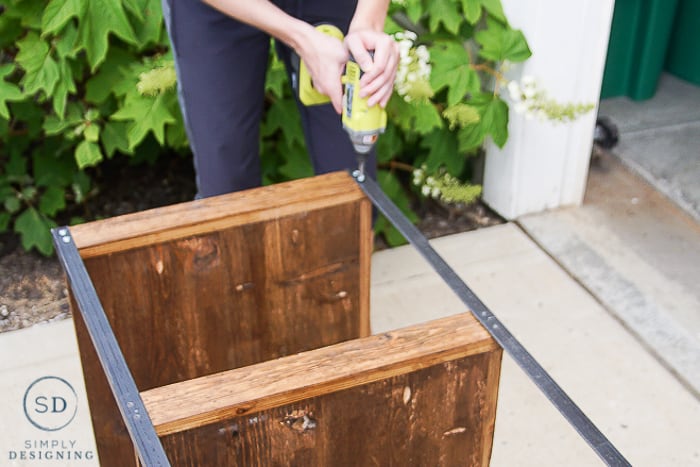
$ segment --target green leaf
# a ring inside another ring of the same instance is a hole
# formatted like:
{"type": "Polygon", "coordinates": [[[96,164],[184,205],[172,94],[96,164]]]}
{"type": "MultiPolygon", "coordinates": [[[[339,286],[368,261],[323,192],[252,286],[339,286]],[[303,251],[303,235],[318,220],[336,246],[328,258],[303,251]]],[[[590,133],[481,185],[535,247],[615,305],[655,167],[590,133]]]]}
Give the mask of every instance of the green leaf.
{"type": "Polygon", "coordinates": [[[91,142],[95,143],[99,141],[100,137],[100,128],[98,124],[94,122],[90,122],[86,127],[83,133],[85,140],[91,142]]]}
{"type": "Polygon", "coordinates": [[[21,101],[14,102],[11,106],[11,112],[15,120],[22,121],[23,127],[26,131],[23,135],[31,141],[35,139],[40,138],[40,134],[42,130],[42,126],[46,113],[46,111],[40,103],[35,99],[28,99],[26,98],[21,101]]]}
{"type": "Polygon", "coordinates": [[[100,148],[97,144],[86,140],[84,140],[80,143],[79,143],[75,150],[74,157],[80,169],[87,167],[97,165],[103,158],[100,148]]]}
{"type": "Polygon", "coordinates": [[[410,208],[410,201],[400,181],[392,171],[384,170],[379,170],[377,176],[377,180],[384,193],[392,199],[392,200],[401,210],[411,222],[415,222],[419,219],[415,212],[410,208]]]}
{"type": "Polygon", "coordinates": [[[410,20],[414,23],[418,23],[423,15],[424,14],[423,9],[422,0],[405,0],[404,4],[405,4],[406,13],[410,20]]]}
{"type": "Polygon", "coordinates": [[[61,188],[56,186],[52,186],[45,190],[40,199],[39,208],[40,212],[48,216],[54,216],[66,207],[65,196],[65,191],[61,188]]]}
{"type": "Polygon", "coordinates": [[[0,212],[0,233],[3,233],[7,231],[11,218],[11,214],[7,212],[0,212]]]}
{"type": "Polygon", "coordinates": [[[485,93],[477,97],[470,103],[480,111],[481,117],[480,125],[481,125],[485,134],[490,134],[496,145],[502,148],[508,137],[508,106],[500,97],[485,93]]]}
{"type": "Polygon", "coordinates": [[[166,127],[166,142],[169,147],[175,149],[188,148],[188,138],[179,108],[178,106],[173,112],[176,118],[176,122],[173,124],[166,127]]]}
{"type": "Polygon", "coordinates": [[[135,148],[146,136],[151,131],[160,144],[164,144],[164,128],[166,124],[175,122],[175,119],[168,107],[167,94],[161,94],[155,97],[145,96],[136,93],[128,96],[122,108],[112,115],[112,120],[126,121],[130,121],[127,135],[130,149],[135,148]]]}
{"type": "Polygon", "coordinates": [[[484,138],[490,134],[495,144],[501,147],[505,144],[508,136],[508,105],[499,97],[489,93],[481,93],[473,97],[468,103],[478,110],[481,118],[479,122],[473,125],[468,125],[459,130],[458,137],[460,150],[466,152],[470,152],[482,145],[484,138]]]}
{"type": "Polygon", "coordinates": [[[74,58],[77,56],[76,43],[78,31],[76,26],[72,24],[68,24],[60,34],[54,41],[55,48],[59,57],[68,58],[74,58]]]}
{"type": "Polygon", "coordinates": [[[308,177],[315,175],[307,152],[305,146],[300,144],[295,144],[290,146],[285,146],[283,156],[286,161],[279,169],[280,174],[284,175],[286,179],[290,180],[308,177]]]}
{"type": "Polygon", "coordinates": [[[283,62],[277,58],[276,54],[271,54],[272,56],[271,62],[267,69],[266,75],[265,90],[266,93],[271,93],[274,97],[282,98],[285,94],[285,92],[288,88],[288,77],[283,62]]]}
{"type": "Polygon", "coordinates": [[[127,154],[132,153],[132,149],[129,146],[128,135],[128,122],[108,121],[105,125],[101,135],[102,142],[107,156],[109,158],[113,157],[114,153],[117,151],[127,154]]]}
{"type": "Polygon", "coordinates": [[[41,27],[44,36],[51,33],[55,34],[60,31],[73,17],[78,18],[82,17],[88,2],[77,0],[52,0],[46,5],[41,18],[41,27]]]}
{"type": "Polygon", "coordinates": [[[109,44],[109,35],[113,34],[129,44],[138,45],[138,41],[127,17],[121,1],[107,0],[89,0],[79,21],[78,40],[80,47],[85,49],[89,65],[93,73],[106,57],[109,44]]]}
{"type": "Polygon", "coordinates": [[[126,11],[134,16],[138,21],[143,22],[145,18],[144,13],[141,9],[140,0],[122,0],[124,6],[126,11]]]}
{"type": "Polygon", "coordinates": [[[162,13],[160,0],[122,0],[126,10],[136,18],[132,23],[134,30],[140,49],[144,49],[158,42],[161,36],[163,25],[162,13]]]}
{"type": "Polygon", "coordinates": [[[44,41],[35,32],[30,32],[17,44],[19,51],[15,59],[18,64],[25,70],[25,74],[21,81],[25,93],[30,95],[43,90],[47,96],[51,96],[61,76],[61,71],[57,62],[51,57],[49,44],[44,41]]]}
{"type": "Polygon", "coordinates": [[[481,0],[484,9],[486,9],[494,18],[503,23],[508,23],[504,13],[502,5],[501,0],[481,0]]]}
{"type": "Polygon", "coordinates": [[[66,60],[61,60],[59,67],[60,78],[53,94],[53,108],[56,114],[60,116],[63,116],[66,106],[68,93],[75,93],[77,89],[74,81],[72,71],[69,64],[66,60]]]}
{"type": "Polygon", "coordinates": [[[21,20],[21,26],[27,29],[37,30],[41,29],[41,18],[43,10],[45,6],[45,0],[16,0],[8,2],[6,1],[2,3],[6,5],[10,2],[12,4],[11,9],[8,5],[2,15],[7,15],[21,20]]]}
{"type": "Polygon", "coordinates": [[[434,173],[441,167],[446,167],[449,172],[455,175],[460,173],[463,168],[465,159],[458,149],[458,142],[455,133],[449,131],[445,129],[436,130],[424,137],[420,146],[428,150],[428,156],[425,162],[427,172],[434,173]]]}
{"type": "Polygon", "coordinates": [[[5,175],[9,177],[13,177],[17,178],[26,176],[28,169],[27,165],[27,160],[21,152],[11,152],[9,159],[4,166],[5,175]]]}
{"type": "Polygon", "coordinates": [[[82,122],[82,111],[79,104],[73,103],[69,103],[67,106],[66,115],[62,118],[57,115],[48,115],[43,122],[43,129],[46,135],[56,135],[61,133],[73,126],[77,125],[82,122]]]}
{"type": "Polygon", "coordinates": [[[430,0],[426,5],[426,12],[429,16],[429,25],[431,32],[437,32],[439,29],[439,24],[442,23],[448,31],[454,34],[458,33],[462,21],[462,17],[459,12],[457,7],[457,3],[452,0],[430,0]]]}
{"type": "Polygon", "coordinates": [[[51,234],[50,229],[56,226],[55,222],[51,221],[39,212],[34,207],[30,207],[17,217],[14,226],[14,230],[20,234],[22,245],[24,249],[28,251],[33,248],[35,248],[44,255],[50,255],[53,250],[51,234]]]}
{"type": "Polygon", "coordinates": [[[74,194],[76,203],[82,203],[90,190],[91,181],[89,177],[85,171],[79,171],[74,173],[73,177],[73,181],[71,185],[72,190],[74,194]]]}
{"type": "Polygon", "coordinates": [[[423,101],[407,103],[401,97],[395,97],[390,100],[388,108],[388,112],[395,124],[405,131],[409,131],[421,134],[427,134],[436,128],[441,128],[443,125],[443,121],[434,104],[428,101],[423,101]]]}
{"type": "Polygon", "coordinates": [[[11,197],[5,198],[4,203],[4,207],[6,211],[12,214],[18,212],[21,207],[21,203],[18,197],[14,196],[15,197],[11,197]]]}
{"type": "Polygon", "coordinates": [[[262,137],[268,137],[274,134],[276,131],[281,130],[284,138],[290,144],[295,143],[304,144],[303,134],[301,130],[301,122],[299,114],[297,110],[296,103],[293,99],[276,99],[267,111],[261,132],[262,137]]]}
{"type": "Polygon", "coordinates": [[[0,48],[4,49],[6,47],[14,44],[17,40],[24,32],[24,30],[18,18],[11,17],[6,14],[0,15],[0,48]]]}
{"type": "MultiPolygon", "coordinates": [[[[403,188],[400,182],[393,172],[384,170],[379,170],[377,176],[377,180],[385,194],[391,198],[392,200],[407,217],[410,221],[415,223],[419,218],[410,207],[410,202],[407,193],[403,188]]],[[[402,244],[406,242],[402,235],[381,216],[375,225],[375,230],[382,232],[390,245],[395,246],[402,244]]]]}
{"type": "MultiPolygon", "coordinates": [[[[105,60],[99,68],[99,70],[87,80],[85,98],[88,102],[97,103],[102,103],[112,94],[121,95],[114,90],[117,84],[125,80],[125,78],[122,70],[137,60],[136,56],[121,47],[115,46],[111,46],[109,52],[105,60]]],[[[138,74],[133,75],[138,77],[138,74]]]]}
{"type": "Polygon", "coordinates": [[[384,215],[380,215],[374,225],[374,230],[377,234],[382,235],[390,247],[395,247],[403,245],[407,243],[407,241],[403,236],[388,220],[384,215]]]}
{"type": "Polygon", "coordinates": [[[476,24],[481,17],[482,9],[482,0],[461,0],[462,8],[465,17],[470,24],[476,24]]]}
{"type": "Polygon", "coordinates": [[[477,73],[471,68],[470,57],[462,44],[454,41],[442,41],[437,43],[430,49],[431,59],[433,65],[430,82],[436,93],[443,88],[448,87],[448,96],[447,101],[448,105],[453,105],[459,102],[469,93],[479,92],[481,86],[481,82],[477,73]]]}
{"type": "Polygon", "coordinates": [[[71,183],[74,166],[73,161],[67,157],[60,158],[55,154],[48,151],[35,151],[32,161],[33,169],[33,174],[36,185],[45,187],[54,186],[64,187],[71,183]]]}
{"type": "Polygon", "coordinates": [[[28,186],[26,186],[22,189],[20,198],[27,201],[33,201],[38,191],[36,187],[32,185],[28,186]]]}
{"type": "Polygon", "coordinates": [[[483,130],[483,126],[479,123],[470,125],[464,127],[459,130],[458,135],[459,151],[463,153],[471,153],[482,145],[485,137],[485,134],[483,130]]]}
{"type": "Polygon", "coordinates": [[[486,59],[497,62],[507,60],[514,63],[521,62],[527,59],[532,55],[523,33],[519,30],[513,30],[510,27],[492,19],[487,19],[487,29],[479,31],[475,34],[475,39],[482,47],[478,55],[486,59]]]}
{"type": "Polygon", "coordinates": [[[10,113],[6,103],[9,101],[18,101],[23,99],[24,97],[19,87],[14,84],[7,82],[4,78],[13,72],[15,67],[13,63],[9,63],[0,66],[0,115],[6,119],[10,119],[10,113]]]}
{"type": "Polygon", "coordinates": [[[388,122],[385,132],[378,140],[376,145],[377,163],[388,163],[403,151],[403,141],[400,132],[392,122],[388,122]]]}

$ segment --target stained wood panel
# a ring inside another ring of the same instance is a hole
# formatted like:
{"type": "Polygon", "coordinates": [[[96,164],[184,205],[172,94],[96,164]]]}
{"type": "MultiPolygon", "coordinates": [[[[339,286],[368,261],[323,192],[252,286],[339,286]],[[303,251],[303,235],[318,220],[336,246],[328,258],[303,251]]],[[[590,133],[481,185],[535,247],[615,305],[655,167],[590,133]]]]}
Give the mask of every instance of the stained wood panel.
{"type": "Polygon", "coordinates": [[[397,331],[343,343],[276,360],[147,391],[141,394],[173,465],[184,466],[238,466],[311,465],[356,466],[379,465],[486,466],[490,461],[500,370],[501,350],[470,314],[464,314],[397,331]]]}
{"type": "MultiPolygon", "coordinates": [[[[141,391],[360,337],[369,334],[369,264],[372,245],[370,204],[348,174],[338,173],[158,209],[70,228],[137,386],[141,391]]],[[[75,322],[101,465],[123,466],[133,458],[131,445],[82,320],[78,317],[75,322]]]]}

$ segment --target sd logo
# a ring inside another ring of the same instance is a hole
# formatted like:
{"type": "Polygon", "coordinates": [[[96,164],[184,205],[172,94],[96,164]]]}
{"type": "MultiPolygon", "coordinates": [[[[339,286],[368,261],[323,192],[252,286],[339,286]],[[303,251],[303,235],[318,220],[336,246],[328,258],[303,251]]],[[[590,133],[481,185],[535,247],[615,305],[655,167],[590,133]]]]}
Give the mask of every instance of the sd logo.
{"type": "Polygon", "coordinates": [[[46,376],[36,380],[30,385],[25,393],[23,402],[25,415],[32,425],[44,431],[57,431],[67,426],[76,415],[78,402],[76,392],[68,382],[61,378],[53,376],[46,376]]]}

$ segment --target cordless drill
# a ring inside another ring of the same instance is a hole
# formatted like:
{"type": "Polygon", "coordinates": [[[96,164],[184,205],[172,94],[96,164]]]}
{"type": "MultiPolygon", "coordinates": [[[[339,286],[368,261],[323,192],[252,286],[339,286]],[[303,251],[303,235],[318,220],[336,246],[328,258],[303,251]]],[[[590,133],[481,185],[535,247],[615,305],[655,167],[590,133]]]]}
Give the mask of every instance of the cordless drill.
{"type": "MultiPolygon", "coordinates": [[[[387,118],[385,110],[378,105],[370,107],[367,104],[367,98],[360,97],[360,80],[363,72],[352,56],[346,65],[342,81],[344,88],[342,111],[342,121],[343,127],[348,134],[356,152],[358,163],[358,168],[353,174],[361,183],[365,179],[365,166],[368,154],[378,139],[379,134],[383,133],[386,127],[387,118]]],[[[331,102],[327,95],[322,94],[313,87],[311,77],[305,64],[296,56],[291,59],[294,70],[292,78],[292,85],[297,92],[300,100],[305,105],[317,105],[331,102]]],[[[342,40],[343,36],[342,32],[334,26],[329,24],[322,24],[316,27],[324,33],[342,40]]]]}

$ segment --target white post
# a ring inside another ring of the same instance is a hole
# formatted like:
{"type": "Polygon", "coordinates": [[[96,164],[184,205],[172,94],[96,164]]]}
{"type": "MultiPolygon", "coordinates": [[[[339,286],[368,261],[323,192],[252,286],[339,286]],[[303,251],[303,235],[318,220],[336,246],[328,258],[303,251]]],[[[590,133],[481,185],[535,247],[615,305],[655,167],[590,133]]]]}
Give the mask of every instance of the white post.
{"type": "Polygon", "coordinates": [[[557,0],[502,0],[506,15],[512,27],[523,30],[532,51],[532,57],[508,73],[509,78],[519,80],[523,76],[532,76],[550,96],[560,102],[595,103],[595,109],[572,123],[556,123],[527,118],[515,112],[510,105],[509,138],[503,149],[499,149],[491,141],[487,145],[482,198],[491,208],[508,219],[565,205],[580,205],[583,200],[594,133],[596,116],[610,32],[614,0],[565,1],[557,0]]]}

